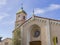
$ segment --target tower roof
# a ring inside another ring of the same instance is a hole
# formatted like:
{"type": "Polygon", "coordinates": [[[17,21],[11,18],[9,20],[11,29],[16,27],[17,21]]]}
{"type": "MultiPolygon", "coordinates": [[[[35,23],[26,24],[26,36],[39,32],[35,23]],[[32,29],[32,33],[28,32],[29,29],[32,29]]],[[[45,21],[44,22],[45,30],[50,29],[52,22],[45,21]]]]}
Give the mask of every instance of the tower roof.
{"type": "Polygon", "coordinates": [[[23,9],[22,7],[17,13],[18,14],[22,13],[27,14],[23,9]]]}
{"type": "Polygon", "coordinates": [[[21,9],[16,13],[18,14],[22,13],[27,14],[23,9],[23,3],[21,3],[21,9]]]}

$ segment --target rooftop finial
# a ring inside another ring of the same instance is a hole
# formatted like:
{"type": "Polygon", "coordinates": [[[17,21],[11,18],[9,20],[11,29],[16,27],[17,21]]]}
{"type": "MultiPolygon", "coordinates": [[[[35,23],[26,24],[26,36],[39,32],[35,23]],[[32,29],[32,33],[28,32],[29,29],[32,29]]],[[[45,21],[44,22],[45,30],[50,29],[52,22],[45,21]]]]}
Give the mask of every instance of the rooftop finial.
{"type": "Polygon", "coordinates": [[[21,8],[23,11],[23,3],[21,3],[21,8]]]}
{"type": "Polygon", "coordinates": [[[34,14],[34,8],[33,10],[33,16],[34,14]]]}
{"type": "Polygon", "coordinates": [[[34,8],[33,10],[33,15],[34,13],[34,8]]]}
{"type": "Polygon", "coordinates": [[[33,15],[32,13],[33,20],[35,18],[34,9],[33,10],[33,15]]]}

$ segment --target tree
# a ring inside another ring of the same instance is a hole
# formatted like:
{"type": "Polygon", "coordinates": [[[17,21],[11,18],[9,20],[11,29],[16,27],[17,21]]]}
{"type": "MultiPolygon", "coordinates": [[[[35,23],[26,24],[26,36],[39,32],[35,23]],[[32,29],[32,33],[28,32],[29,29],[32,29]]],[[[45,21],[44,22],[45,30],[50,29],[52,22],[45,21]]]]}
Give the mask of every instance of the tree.
{"type": "Polygon", "coordinates": [[[13,45],[21,45],[21,32],[19,28],[18,29],[14,29],[16,30],[13,32],[13,45]]]}

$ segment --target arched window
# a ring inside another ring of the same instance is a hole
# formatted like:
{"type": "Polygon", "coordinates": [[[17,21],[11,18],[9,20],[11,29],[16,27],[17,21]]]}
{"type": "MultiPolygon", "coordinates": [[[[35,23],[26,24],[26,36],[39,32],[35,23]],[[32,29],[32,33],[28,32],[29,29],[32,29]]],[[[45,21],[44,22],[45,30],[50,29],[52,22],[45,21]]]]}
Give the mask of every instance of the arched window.
{"type": "Polygon", "coordinates": [[[23,16],[23,19],[25,19],[25,16],[23,16]]]}
{"type": "Polygon", "coordinates": [[[17,16],[20,17],[20,15],[17,16]]]}
{"type": "Polygon", "coordinates": [[[36,38],[40,36],[40,27],[37,25],[35,24],[31,26],[31,35],[36,38]]]}

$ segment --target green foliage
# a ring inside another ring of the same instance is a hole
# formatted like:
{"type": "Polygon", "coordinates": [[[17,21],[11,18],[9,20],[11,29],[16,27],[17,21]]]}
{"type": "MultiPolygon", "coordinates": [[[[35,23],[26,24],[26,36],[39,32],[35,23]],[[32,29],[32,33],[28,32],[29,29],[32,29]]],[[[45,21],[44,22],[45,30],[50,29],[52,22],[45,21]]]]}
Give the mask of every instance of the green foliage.
{"type": "Polygon", "coordinates": [[[21,45],[21,34],[19,33],[21,33],[20,29],[16,29],[13,34],[13,45],[21,45]]]}
{"type": "Polygon", "coordinates": [[[53,40],[54,45],[56,45],[56,37],[54,37],[53,40]]]}

